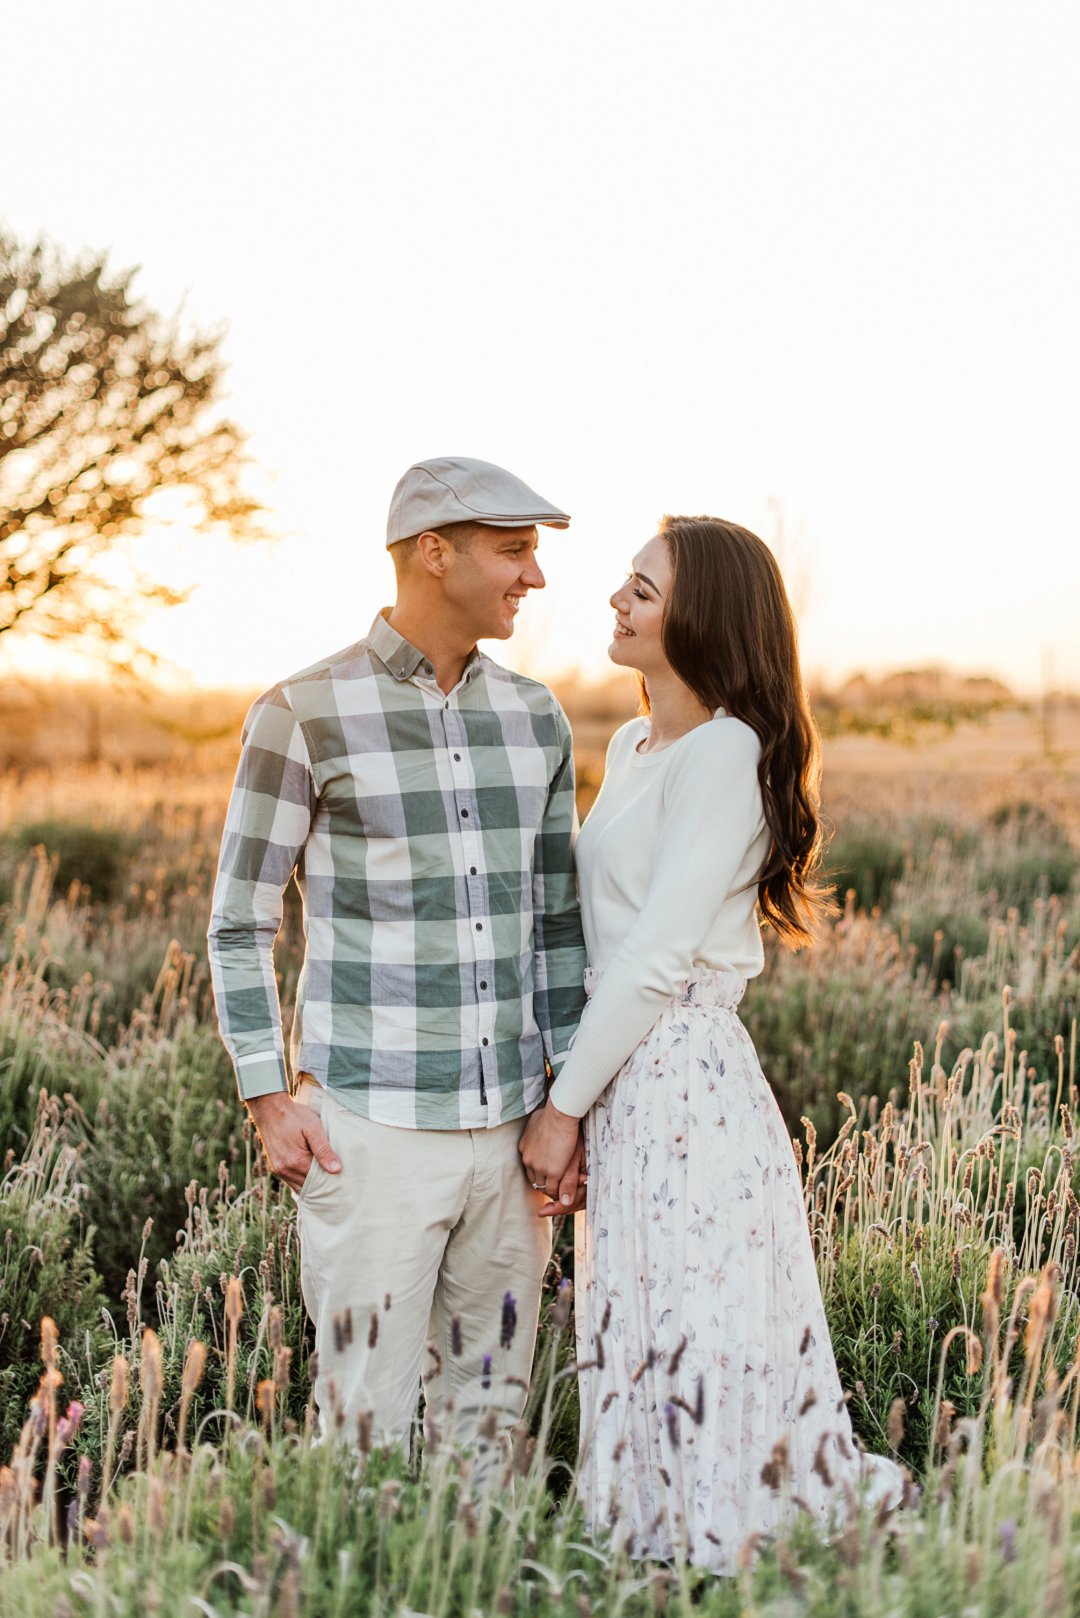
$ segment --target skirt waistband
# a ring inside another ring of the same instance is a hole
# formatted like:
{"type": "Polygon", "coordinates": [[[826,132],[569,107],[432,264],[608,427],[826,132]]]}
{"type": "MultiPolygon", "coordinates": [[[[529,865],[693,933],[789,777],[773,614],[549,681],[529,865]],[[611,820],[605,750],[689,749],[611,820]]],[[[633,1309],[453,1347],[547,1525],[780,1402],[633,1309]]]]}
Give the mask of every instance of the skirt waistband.
{"type": "MultiPolygon", "coordinates": [[[[677,987],[672,999],[675,1004],[686,1006],[698,1005],[733,1010],[737,1007],[746,990],[747,980],[730,967],[718,968],[700,968],[677,987]]],[[[591,998],[603,974],[592,968],[585,968],[584,985],[587,997],[591,998]]]]}

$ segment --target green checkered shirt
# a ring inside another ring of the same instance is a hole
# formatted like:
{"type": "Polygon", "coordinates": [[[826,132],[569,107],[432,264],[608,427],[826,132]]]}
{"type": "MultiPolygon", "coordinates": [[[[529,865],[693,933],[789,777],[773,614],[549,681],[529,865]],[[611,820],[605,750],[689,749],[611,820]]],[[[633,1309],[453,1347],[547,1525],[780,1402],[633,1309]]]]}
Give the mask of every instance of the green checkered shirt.
{"type": "Polygon", "coordinates": [[[241,759],[227,814],[209,932],[209,951],[219,1023],[245,1100],[288,1087],[273,954],[285,888],[294,872],[304,901],[306,945],[290,1048],[293,1070],[312,1074],[355,1110],[379,1122],[416,1128],[484,1128],[522,1117],[543,1102],[545,1048],[557,1072],[583,1008],[584,945],[573,870],[574,772],[569,726],[552,692],[475,652],[455,690],[444,695],[428,661],[379,615],[367,638],[275,686],[255,702],[245,722],[241,759]]]}

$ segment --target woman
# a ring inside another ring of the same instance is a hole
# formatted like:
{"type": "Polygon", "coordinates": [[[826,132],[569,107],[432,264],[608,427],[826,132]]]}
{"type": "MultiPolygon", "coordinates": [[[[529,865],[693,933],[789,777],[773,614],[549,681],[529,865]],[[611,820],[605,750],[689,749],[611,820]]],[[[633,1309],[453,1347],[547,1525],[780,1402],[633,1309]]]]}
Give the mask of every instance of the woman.
{"type": "Polygon", "coordinates": [[[770,1532],[793,1508],[807,1509],[823,1523],[864,1481],[874,1501],[898,1503],[904,1478],[894,1463],[856,1451],[833,1357],[791,1141],[736,1008],[749,978],[764,966],[759,918],[794,948],[807,942],[827,899],[815,876],[820,854],[818,742],[800,676],[794,620],[773,555],[752,532],[715,518],[666,517],[611,600],[616,616],[610,659],[639,672],[644,715],[619,729],[609,746],[604,784],[577,842],[577,856],[589,969],[590,1003],[545,1107],[531,1117],[520,1146],[527,1174],[557,1212],[571,1184],[580,1118],[587,1150],[587,1205],[578,1222],[577,1291],[584,1497],[591,1526],[620,1522],[637,1555],[668,1558],[682,1551],[695,1563],[728,1573],[749,1536],[770,1532]]]}

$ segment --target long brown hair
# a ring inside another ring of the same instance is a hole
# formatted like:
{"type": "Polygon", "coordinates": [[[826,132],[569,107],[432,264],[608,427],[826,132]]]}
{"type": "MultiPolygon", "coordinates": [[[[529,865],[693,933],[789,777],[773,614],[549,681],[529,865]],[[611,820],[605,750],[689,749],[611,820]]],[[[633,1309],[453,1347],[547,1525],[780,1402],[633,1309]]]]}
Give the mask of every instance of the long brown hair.
{"type": "MultiPolygon", "coordinates": [[[[818,877],[823,841],[820,813],[820,745],[800,671],[796,625],[778,566],[766,544],[749,530],[719,518],[670,516],[663,517],[658,531],[668,543],[674,573],[662,623],[662,645],[671,668],[710,710],[719,707],[753,727],[761,743],[758,777],[771,844],[757,879],[760,913],[793,949],[811,940],[817,920],[833,908],[829,893],[818,877]]],[[[650,709],[644,680],[640,682],[643,711],[650,709]]]]}

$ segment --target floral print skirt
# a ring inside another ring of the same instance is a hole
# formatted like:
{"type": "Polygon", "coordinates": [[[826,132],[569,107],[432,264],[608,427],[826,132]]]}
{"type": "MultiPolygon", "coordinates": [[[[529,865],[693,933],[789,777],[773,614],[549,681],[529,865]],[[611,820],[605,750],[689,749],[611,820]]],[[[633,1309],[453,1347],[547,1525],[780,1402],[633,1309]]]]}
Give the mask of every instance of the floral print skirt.
{"type": "Polygon", "coordinates": [[[728,1573],[791,1514],[808,1511],[823,1527],[838,1522],[856,1498],[891,1507],[903,1497],[904,1475],[893,1462],[857,1450],[832,1353],[795,1157],[785,1124],[736,1009],[746,982],[731,969],[708,969],[687,981],[587,1116],[588,1208],[577,1215],[576,1248],[578,1354],[582,1444],[581,1487],[590,1528],[613,1527],[634,1556],[667,1559],[683,1554],[694,1564],[728,1573]]]}

